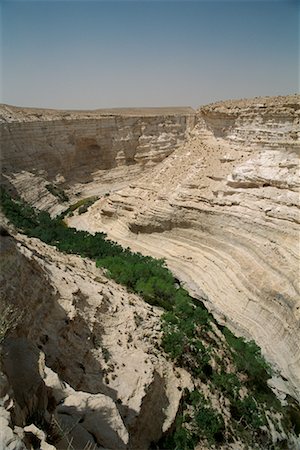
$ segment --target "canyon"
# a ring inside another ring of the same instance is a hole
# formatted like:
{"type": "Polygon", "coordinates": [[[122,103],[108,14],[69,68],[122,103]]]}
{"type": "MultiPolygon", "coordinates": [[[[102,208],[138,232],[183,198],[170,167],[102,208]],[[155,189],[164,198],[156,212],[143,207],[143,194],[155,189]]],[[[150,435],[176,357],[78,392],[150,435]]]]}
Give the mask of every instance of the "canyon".
{"type": "Polygon", "coordinates": [[[169,155],[185,140],[185,133],[193,126],[194,116],[192,108],[157,108],[83,111],[62,111],[19,108],[4,105],[1,109],[1,137],[2,149],[1,153],[2,181],[7,180],[18,192],[22,192],[30,203],[40,208],[50,210],[54,214],[63,210],[63,206],[57,204],[57,198],[50,196],[45,186],[50,182],[57,183],[66,190],[72,189],[73,198],[105,193],[128,185],[129,181],[136,178],[169,155]],[[28,183],[32,186],[29,193],[22,188],[28,183]]]}
{"type": "MultiPolygon", "coordinates": [[[[82,213],[75,209],[64,217],[67,226],[93,233],[101,230],[111,239],[142,254],[164,259],[178,281],[196,299],[201,300],[221,325],[225,325],[239,336],[255,340],[276,372],[270,383],[281,400],[288,396],[300,401],[299,216],[300,95],[219,102],[201,107],[196,111],[191,108],[162,108],[79,111],[43,110],[2,105],[0,109],[1,129],[1,184],[11,193],[55,217],[80,200],[93,196],[93,204],[82,213]]],[[[60,403],[57,413],[58,422],[68,421],[74,429],[72,441],[78,450],[97,433],[96,419],[81,411],[94,408],[104,431],[96,441],[104,448],[149,448],[175,421],[184,389],[192,385],[191,376],[158,353],[155,342],[159,341],[161,309],[149,305],[108,278],[88,260],[74,255],[65,255],[33,238],[17,233],[4,217],[8,236],[2,236],[3,279],[1,289],[6,303],[25,313],[16,333],[39,347],[45,356],[41,371],[45,386],[51,388],[60,403]]],[[[6,413],[11,381],[1,374],[2,417],[8,438],[21,448],[24,431],[19,428],[12,433],[6,413]]],[[[57,448],[67,448],[68,443],[62,440],[57,448]]],[[[29,343],[18,341],[21,348],[29,343]]]]}

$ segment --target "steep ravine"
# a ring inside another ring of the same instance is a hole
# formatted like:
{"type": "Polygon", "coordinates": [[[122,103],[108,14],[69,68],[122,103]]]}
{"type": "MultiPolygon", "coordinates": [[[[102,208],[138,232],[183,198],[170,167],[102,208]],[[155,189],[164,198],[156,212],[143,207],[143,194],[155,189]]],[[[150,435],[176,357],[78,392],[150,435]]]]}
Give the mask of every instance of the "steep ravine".
{"type": "Polygon", "coordinates": [[[300,377],[299,321],[300,317],[299,286],[299,96],[273,98],[262,98],[249,101],[226,102],[205,107],[198,111],[197,123],[188,142],[177,150],[150,173],[128,187],[94,204],[86,215],[71,217],[67,222],[73,226],[93,231],[100,230],[107,232],[109,237],[144,253],[166,258],[169,266],[194,294],[207,298],[207,307],[239,333],[256,340],[269,360],[273,362],[289,382],[283,389],[299,399],[300,377]]]}
{"type": "Polygon", "coordinates": [[[153,108],[82,111],[63,111],[20,108],[0,104],[1,160],[2,173],[0,181],[36,206],[56,213],[64,209],[46,187],[50,184],[65,190],[73,202],[79,197],[105,193],[128,185],[130,181],[166,157],[186,139],[187,132],[193,128],[195,112],[192,108],[153,108]]]}
{"type": "MultiPolygon", "coordinates": [[[[239,334],[255,340],[267,358],[284,377],[272,380],[282,399],[286,392],[300,401],[299,202],[299,142],[300,96],[291,96],[226,102],[209,105],[198,110],[182,109],[76,112],[23,109],[2,105],[1,110],[1,131],[2,183],[33,205],[54,215],[80,199],[95,195],[101,197],[82,215],[76,210],[65,219],[68,225],[93,232],[105,231],[109,238],[144,254],[165,258],[169,267],[195,298],[201,298],[219,321],[239,334]],[[67,202],[49,191],[49,184],[69,196],[67,202]]],[[[152,307],[107,278],[90,261],[61,253],[37,240],[18,235],[2,237],[3,277],[2,288],[5,300],[23,311],[22,321],[13,333],[26,341],[17,343],[37,359],[32,343],[45,354],[45,363],[39,363],[42,380],[62,406],[56,409],[57,422],[74,430],[71,434],[75,449],[85,448],[83,442],[97,443],[98,448],[148,448],[174,422],[185,387],[191,387],[190,375],[177,368],[157,351],[161,310],[152,307]]],[[[1,374],[1,420],[5,427],[7,439],[11,439],[12,429],[6,414],[12,381],[1,374]]],[[[63,438],[56,448],[66,449],[70,443],[63,438]]],[[[13,440],[23,439],[21,430],[14,430],[13,440]]],[[[22,411],[17,411],[18,423],[22,423],[22,411]]]]}
{"type": "Polygon", "coordinates": [[[131,450],[152,448],[163,449],[204,447],[225,449],[260,448],[298,448],[299,412],[289,398],[282,405],[267,384],[272,371],[261,357],[257,346],[237,338],[225,327],[220,326],[200,303],[190,298],[160,261],[132,253],[111,242],[105,241],[101,233],[95,235],[65,227],[60,220],[51,219],[49,214],[35,210],[2,192],[2,208],[9,222],[1,231],[3,243],[2,259],[4,263],[0,322],[1,364],[1,416],[4,420],[4,432],[0,443],[6,445],[10,440],[23,442],[31,449],[35,439],[42,440],[41,448],[54,444],[57,449],[105,448],[131,450]],[[61,250],[97,258],[97,266],[106,267],[112,277],[128,287],[120,302],[116,304],[117,292],[110,288],[106,293],[99,285],[108,283],[101,271],[93,270],[90,261],[58,253],[53,246],[61,250]],[[131,293],[140,292],[146,302],[164,307],[168,312],[161,316],[161,309],[150,307],[145,317],[131,293]],[[48,242],[52,248],[18,234],[14,240],[7,230],[7,226],[15,234],[12,224],[32,235],[48,242]],[[146,354],[155,356],[156,364],[150,379],[140,360],[143,356],[145,365],[150,357],[141,351],[149,339],[146,354]],[[141,403],[127,407],[141,386],[143,397],[141,403]],[[134,329],[130,329],[130,318],[126,313],[126,304],[133,311],[134,329]],[[125,380],[124,389],[134,388],[127,402],[121,387],[125,380]],[[150,335],[145,319],[154,318],[154,310],[158,316],[149,325],[150,335]],[[110,308],[108,293],[114,296],[114,307],[110,308]],[[126,378],[124,371],[130,373],[133,386],[126,378]],[[133,346],[137,350],[136,355],[126,351],[133,346]],[[22,276],[14,279],[16,267],[22,276]],[[121,335],[125,324],[125,342],[121,335]],[[121,372],[119,363],[124,357],[121,372]],[[45,302],[42,290],[47,293],[45,302]]]}

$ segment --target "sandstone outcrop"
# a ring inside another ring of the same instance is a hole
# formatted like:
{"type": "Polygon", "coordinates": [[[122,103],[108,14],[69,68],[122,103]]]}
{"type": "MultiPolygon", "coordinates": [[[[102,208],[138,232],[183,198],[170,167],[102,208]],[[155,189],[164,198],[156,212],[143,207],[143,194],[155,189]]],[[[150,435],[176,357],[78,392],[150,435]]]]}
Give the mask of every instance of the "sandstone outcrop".
{"type": "Polygon", "coordinates": [[[166,258],[169,266],[179,279],[184,282],[194,296],[204,298],[209,309],[237,332],[255,340],[262,348],[266,356],[290,382],[285,389],[299,399],[300,377],[299,321],[300,317],[299,284],[299,139],[300,104],[299,96],[290,96],[218,103],[201,108],[197,113],[197,121],[188,142],[178,149],[151,172],[127,188],[102,199],[91,207],[87,214],[70,218],[68,223],[80,228],[106,231],[109,237],[144,253],[166,258]]]}

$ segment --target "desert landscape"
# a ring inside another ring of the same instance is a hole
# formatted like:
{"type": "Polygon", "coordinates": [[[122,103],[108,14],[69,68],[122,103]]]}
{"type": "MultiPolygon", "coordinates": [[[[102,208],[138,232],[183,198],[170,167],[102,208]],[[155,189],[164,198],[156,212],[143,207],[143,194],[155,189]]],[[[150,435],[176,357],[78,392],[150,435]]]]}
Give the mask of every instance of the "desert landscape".
{"type": "Polygon", "coordinates": [[[29,448],[81,450],[102,449],[154,450],[217,449],[300,449],[300,395],[299,198],[300,96],[296,94],[223,101],[197,108],[120,108],[89,110],[60,110],[18,107],[5,104],[0,106],[2,224],[1,231],[1,299],[0,448],[13,450],[29,448]]]}

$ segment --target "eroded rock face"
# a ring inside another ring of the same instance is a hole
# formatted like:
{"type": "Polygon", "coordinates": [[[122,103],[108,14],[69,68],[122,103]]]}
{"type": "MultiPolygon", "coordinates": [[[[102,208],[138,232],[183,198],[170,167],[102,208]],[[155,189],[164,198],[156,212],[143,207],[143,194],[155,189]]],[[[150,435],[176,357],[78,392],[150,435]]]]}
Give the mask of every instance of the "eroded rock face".
{"type": "Polygon", "coordinates": [[[144,253],[166,258],[169,266],[186,285],[193,294],[205,298],[208,308],[237,332],[256,340],[269,360],[273,362],[290,383],[286,388],[294,396],[300,398],[300,364],[299,327],[300,312],[299,295],[299,141],[300,100],[298,95],[288,97],[262,98],[246,101],[226,102],[210,105],[199,110],[196,125],[189,141],[136,183],[96,203],[84,217],[74,217],[68,220],[74,226],[85,229],[106,231],[109,237],[144,253]]]}
{"type": "Polygon", "coordinates": [[[46,188],[48,183],[54,183],[66,189],[71,197],[75,194],[85,192],[85,196],[92,194],[105,192],[128,184],[129,180],[165,158],[185,140],[187,131],[193,127],[195,112],[190,108],[158,108],[82,111],[62,111],[19,108],[3,105],[0,108],[1,136],[1,165],[3,173],[2,181],[14,188],[28,201],[36,206],[57,212],[62,209],[57,200],[46,188]]]}
{"type": "MultiPolygon", "coordinates": [[[[255,340],[268,358],[288,381],[276,383],[278,389],[300,399],[299,294],[299,96],[291,96],[222,103],[207,106],[198,110],[193,129],[194,112],[147,114],[138,111],[124,113],[124,117],[115,111],[90,113],[20,110],[3,106],[2,140],[5,144],[4,180],[35,205],[56,213],[65,208],[45,187],[49,181],[65,187],[72,200],[96,193],[112,192],[90,207],[87,213],[66,219],[73,226],[91,231],[106,231],[109,237],[137,251],[166,259],[169,267],[196,298],[201,297],[217,318],[238,333],[255,340]],[[108,149],[108,154],[99,152],[99,148],[108,149]]],[[[73,439],[79,449],[89,442],[102,447],[102,439],[110,435],[111,440],[132,449],[149,447],[173,423],[180,403],[182,388],[191,384],[186,372],[177,370],[154,349],[160,334],[160,311],[146,304],[111,281],[89,261],[62,254],[36,240],[17,236],[17,243],[4,233],[2,246],[3,268],[2,298],[22,313],[22,321],[15,327],[14,336],[25,338],[45,354],[45,382],[54,397],[57,419],[61,418],[65,406],[71,414],[62,423],[74,424],[80,415],[78,405],[99,401],[108,405],[119,431],[117,436],[109,431],[95,442],[93,428],[85,427],[85,419],[74,427],[73,439]]],[[[60,441],[62,448],[69,443],[60,441]]]]}
{"type": "Polygon", "coordinates": [[[1,237],[1,300],[17,312],[15,325],[10,331],[2,346],[1,368],[0,401],[4,408],[1,417],[6,430],[4,439],[14,439],[16,448],[22,448],[22,442],[13,431],[13,426],[18,425],[24,435],[25,425],[43,423],[57,449],[66,449],[72,441],[73,448],[80,450],[88,444],[96,448],[119,449],[124,448],[148,448],[152,439],[158,439],[172,424],[176,416],[184,387],[191,385],[190,376],[182,369],[174,369],[172,363],[166,360],[157,349],[160,333],[160,311],[106,278],[93,262],[74,256],[62,254],[37,240],[18,235],[17,239],[8,235],[1,237]],[[153,431],[145,434],[140,432],[140,425],[153,431]],[[22,420],[16,422],[16,412],[22,420]],[[152,415],[155,406],[156,416],[152,415]],[[36,421],[35,411],[39,413],[36,421]]]}
{"type": "MultiPolygon", "coordinates": [[[[102,394],[91,394],[83,392],[76,392],[67,397],[62,404],[57,407],[57,415],[62,427],[66,427],[72,430],[73,435],[77,435],[79,442],[72,441],[73,448],[80,450],[86,445],[85,438],[82,434],[90,434],[89,441],[96,443],[105,448],[117,448],[121,450],[125,450],[128,442],[128,433],[125,427],[114,402],[111,398],[102,394]]],[[[57,448],[65,448],[64,443],[62,446],[58,444],[57,448]]]]}
{"type": "Polygon", "coordinates": [[[40,353],[37,347],[24,338],[8,338],[4,342],[2,348],[2,362],[3,370],[13,391],[13,397],[15,402],[14,413],[14,423],[19,426],[25,426],[26,423],[34,419],[43,421],[45,417],[48,403],[48,398],[46,386],[43,380],[43,373],[44,365],[40,358],[40,353]]]}

